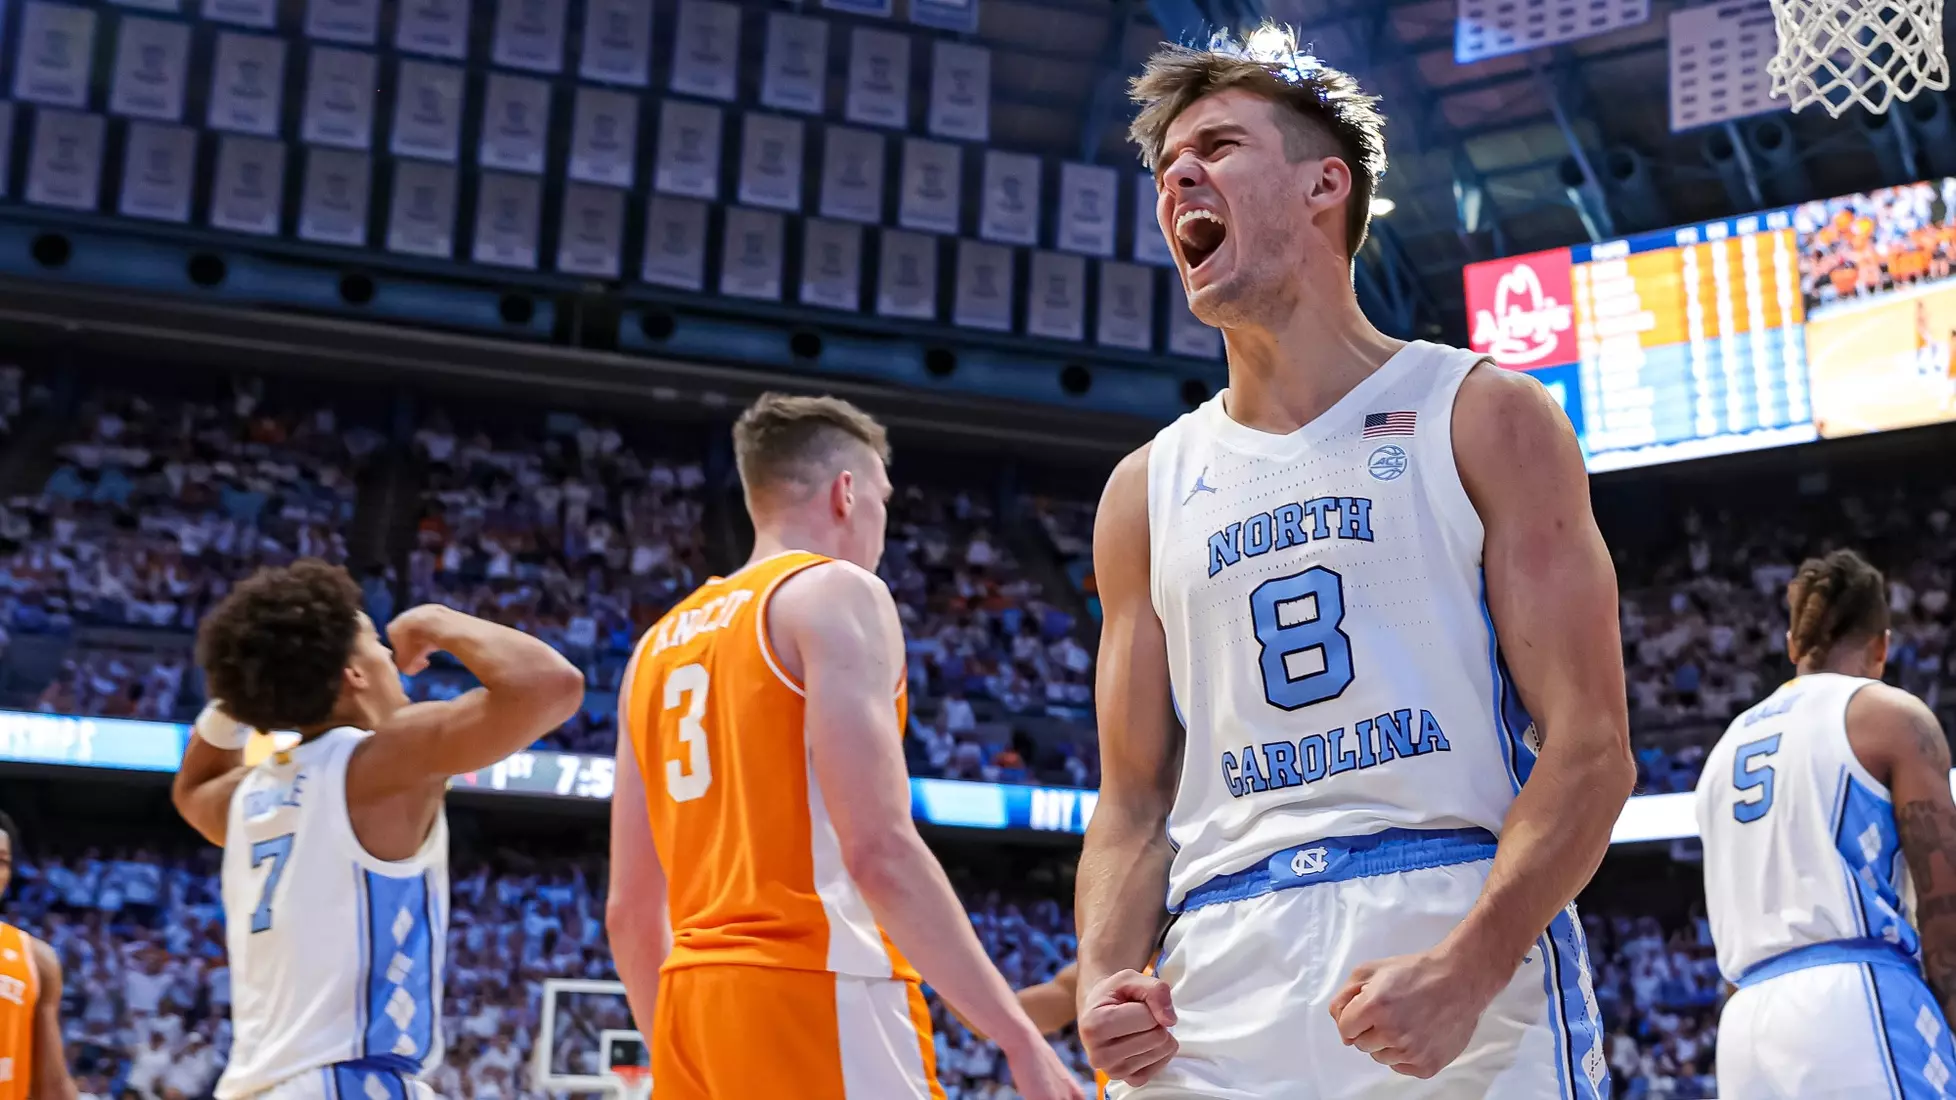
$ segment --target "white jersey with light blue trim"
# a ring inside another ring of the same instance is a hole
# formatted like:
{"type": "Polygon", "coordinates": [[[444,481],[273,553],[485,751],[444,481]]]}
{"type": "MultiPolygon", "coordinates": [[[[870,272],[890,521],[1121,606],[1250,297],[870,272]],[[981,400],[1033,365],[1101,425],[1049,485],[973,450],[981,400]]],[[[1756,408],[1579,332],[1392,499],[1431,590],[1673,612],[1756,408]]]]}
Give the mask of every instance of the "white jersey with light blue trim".
{"type": "Polygon", "coordinates": [[[447,827],[441,813],[420,851],[409,860],[390,862],[371,857],[357,841],[348,813],[345,786],[348,760],[368,732],[342,726],[265,760],[244,777],[231,800],[221,872],[233,1000],[233,1046],[229,1063],[215,1090],[218,1100],[237,1100],[322,1067],[346,1063],[413,1076],[435,1067],[442,1053],[441,986],[449,902],[447,827]]]}
{"type": "Polygon", "coordinates": [[[1708,755],[1696,791],[1696,815],[1703,846],[1707,907],[1720,969],[1729,981],[1765,960],[1800,947],[1841,940],[1877,939],[1914,956],[1920,941],[1906,914],[1912,894],[1887,785],[1876,780],[1855,756],[1848,738],[1845,715],[1852,696],[1874,680],[1826,673],[1797,677],[1736,718],[1708,755]]]}
{"type": "Polygon", "coordinates": [[[1172,691],[1186,734],[1182,776],[1168,826],[1175,850],[1169,903],[1216,875],[1238,871],[1296,844],[1393,828],[1498,830],[1534,758],[1534,735],[1494,643],[1484,597],[1482,524],[1459,479],[1452,449],[1452,412],[1459,387],[1479,355],[1419,341],[1408,345],[1313,422],[1286,436],[1259,432],[1229,419],[1221,393],[1156,436],[1148,462],[1152,601],[1164,627],[1172,691]]]}

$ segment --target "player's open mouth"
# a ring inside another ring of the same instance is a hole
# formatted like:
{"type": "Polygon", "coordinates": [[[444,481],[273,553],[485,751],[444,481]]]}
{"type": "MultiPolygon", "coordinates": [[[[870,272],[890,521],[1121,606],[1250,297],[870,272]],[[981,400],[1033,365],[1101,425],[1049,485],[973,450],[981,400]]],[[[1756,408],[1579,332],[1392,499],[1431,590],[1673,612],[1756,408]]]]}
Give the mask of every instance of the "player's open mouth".
{"type": "Polygon", "coordinates": [[[1226,223],[1214,212],[1206,209],[1197,208],[1186,210],[1176,218],[1175,231],[1176,240],[1189,271],[1193,272],[1218,251],[1226,239],[1228,232],[1226,223]]]}

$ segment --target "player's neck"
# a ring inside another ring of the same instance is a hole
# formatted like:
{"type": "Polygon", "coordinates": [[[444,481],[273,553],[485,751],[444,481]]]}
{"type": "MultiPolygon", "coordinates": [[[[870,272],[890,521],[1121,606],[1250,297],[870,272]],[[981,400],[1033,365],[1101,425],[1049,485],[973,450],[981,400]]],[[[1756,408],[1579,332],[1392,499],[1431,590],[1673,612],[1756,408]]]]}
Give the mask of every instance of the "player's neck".
{"type": "Polygon", "coordinates": [[[1863,653],[1856,652],[1831,653],[1824,657],[1807,657],[1796,663],[1796,673],[1802,676],[1829,673],[1867,679],[1877,679],[1881,677],[1882,669],[1872,664],[1863,653]]]}
{"type": "Polygon", "coordinates": [[[1230,418],[1246,426],[1274,434],[1286,434],[1315,420],[1406,345],[1376,329],[1359,308],[1348,286],[1338,295],[1320,303],[1303,295],[1295,308],[1284,310],[1282,322],[1272,327],[1249,325],[1225,329],[1229,391],[1224,403],[1230,418]]]}
{"type": "Polygon", "coordinates": [[[840,557],[839,543],[832,533],[816,530],[808,525],[784,520],[757,525],[754,548],[746,566],[789,552],[802,552],[834,557],[840,557]]]}

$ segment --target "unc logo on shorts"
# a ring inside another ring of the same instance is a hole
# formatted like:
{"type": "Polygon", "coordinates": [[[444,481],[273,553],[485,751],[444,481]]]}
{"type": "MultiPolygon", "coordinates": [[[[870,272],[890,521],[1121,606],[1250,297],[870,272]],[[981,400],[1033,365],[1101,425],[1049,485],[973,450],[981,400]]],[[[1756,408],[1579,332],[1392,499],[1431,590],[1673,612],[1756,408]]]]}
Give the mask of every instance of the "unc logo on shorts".
{"type": "Polygon", "coordinates": [[[1368,470],[1375,479],[1383,481],[1395,480],[1405,473],[1409,464],[1408,454],[1401,446],[1387,444],[1379,447],[1372,452],[1368,459],[1368,470]]]}
{"type": "Polygon", "coordinates": [[[1300,877],[1305,877],[1323,872],[1327,866],[1326,858],[1328,850],[1323,846],[1302,850],[1294,854],[1290,863],[1291,872],[1300,877]]]}

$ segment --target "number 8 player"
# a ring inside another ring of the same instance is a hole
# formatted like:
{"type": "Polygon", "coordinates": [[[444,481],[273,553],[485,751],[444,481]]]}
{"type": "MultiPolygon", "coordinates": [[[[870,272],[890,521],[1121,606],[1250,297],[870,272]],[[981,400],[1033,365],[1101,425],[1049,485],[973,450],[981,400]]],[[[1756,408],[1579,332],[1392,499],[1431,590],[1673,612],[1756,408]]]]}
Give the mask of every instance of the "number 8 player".
{"type": "Polygon", "coordinates": [[[1229,387],[1120,463],[1098,512],[1094,563],[1104,615],[1097,693],[1104,783],[1079,866],[1081,1033],[1094,1065],[1114,1078],[1116,1098],[1602,1098],[1609,1088],[1574,897],[1596,869],[1633,783],[1612,565],[1590,513],[1583,459],[1568,421],[1540,384],[1453,348],[1390,339],[1369,324],[1355,300],[1351,269],[1384,160],[1381,116],[1350,78],[1298,52],[1287,31],[1265,26],[1242,46],[1162,47],[1135,83],[1135,136],[1159,186],[1158,215],[1195,315],[1224,331],[1229,387]],[[1138,973],[1151,958],[1164,900],[1172,917],[1155,978],[1138,973]]]}

